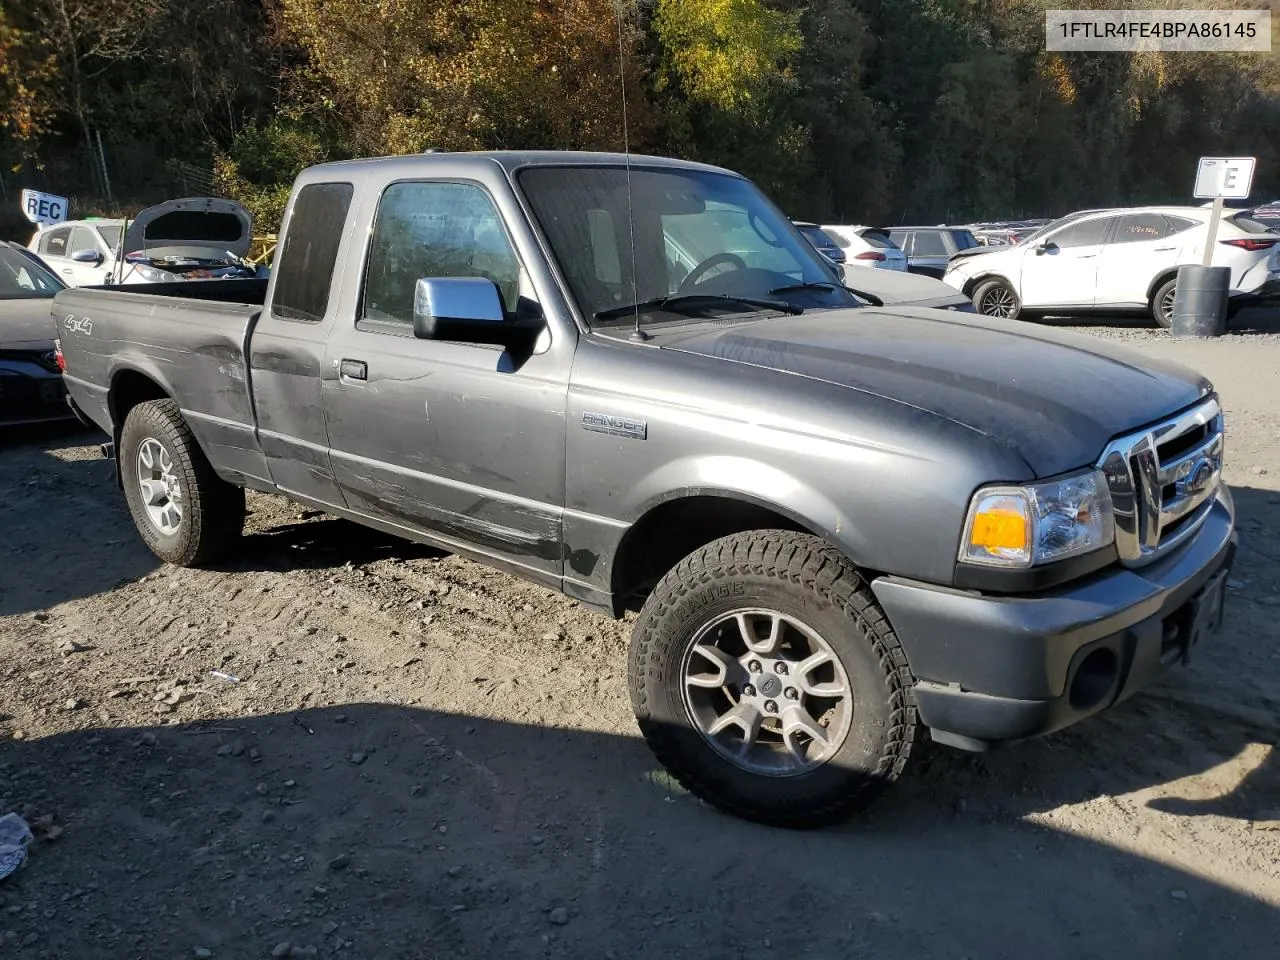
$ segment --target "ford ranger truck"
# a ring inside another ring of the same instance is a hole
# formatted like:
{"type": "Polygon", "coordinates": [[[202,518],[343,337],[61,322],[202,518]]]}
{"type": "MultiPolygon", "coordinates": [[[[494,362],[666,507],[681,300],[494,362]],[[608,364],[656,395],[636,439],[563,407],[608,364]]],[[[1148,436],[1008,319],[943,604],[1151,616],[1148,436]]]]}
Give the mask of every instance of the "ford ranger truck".
{"type": "Polygon", "coordinates": [[[166,563],[203,565],[237,548],[247,487],[511,571],[615,617],[638,610],[629,655],[629,693],[642,733],[661,762],[694,794],[736,815],[785,826],[815,825],[848,815],[901,774],[920,736],[972,751],[1053,732],[1121,702],[1196,648],[1218,627],[1235,546],[1232,497],[1222,481],[1223,417],[1212,385],[1194,372],[1127,353],[1115,344],[948,310],[878,306],[853,293],[754,184],[727,170],[669,159],[588,153],[497,152],[423,155],[325,164],[303,171],[292,190],[270,278],[66,290],[52,301],[73,405],[109,433],[119,481],[142,540],[166,563]]]}

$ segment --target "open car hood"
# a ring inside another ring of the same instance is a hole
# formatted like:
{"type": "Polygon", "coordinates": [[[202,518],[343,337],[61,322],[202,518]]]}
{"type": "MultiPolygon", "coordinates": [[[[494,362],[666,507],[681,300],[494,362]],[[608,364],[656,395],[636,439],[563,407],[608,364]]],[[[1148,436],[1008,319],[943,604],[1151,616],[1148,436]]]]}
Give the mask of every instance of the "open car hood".
{"type": "Polygon", "coordinates": [[[171,200],[145,209],[129,223],[125,239],[125,253],[131,254],[162,247],[202,248],[208,250],[210,257],[222,257],[229,253],[238,258],[246,257],[252,242],[252,219],[247,210],[237,203],[228,199],[197,197],[171,200]]]}

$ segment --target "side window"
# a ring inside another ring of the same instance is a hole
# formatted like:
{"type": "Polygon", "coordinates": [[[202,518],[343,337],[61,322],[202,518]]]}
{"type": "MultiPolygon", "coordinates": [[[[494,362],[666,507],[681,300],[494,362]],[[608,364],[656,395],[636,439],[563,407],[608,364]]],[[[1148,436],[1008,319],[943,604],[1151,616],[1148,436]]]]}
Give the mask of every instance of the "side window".
{"type": "Polygon", "coordinates": [[[893,243],[897,245],[902,250],[909,255],[911,254],[911,233],[904,231],[895,231],[890,231],[889,236],[893,243]]]}
{"type": "Polygon", "coordinates": [[[1108,227],[1114,218],[1101,217],[1072,224],[1045,238],[1045,243],[1052,243],[1064,249],[1099,245],[1103,243],[1108,227]]]}
{"type": "Polygon", "coordinates": [[[1200,225],[1196,221],[1181,217],[1166,215],[1165,218],[1169,225],[1171,234],[1176,234],[1200,225]]]}
{"type": "Polygon", "coordinates": [[[84,227],[77,227],[73,230],[68,248],[71,254],[84,249],[99,251],[100,246],[94,233],[91,229],[84,227]]]}
{"type": "Polygon", "coordinates": [[[1134,214],[1121,217],[1114,237],[1111,242],[1117,244],[1158,240],[1170,235],[1172,231],[1165,217],[1159,214],[1134,214]]]}
{"type": "Polygon", "coordinates": [[[43,237],[39,245],[40,252],[55,256],[65,257],[69,256],[68,243],[72,228],[66,227],[50,231],[43,237]]]}
{"type": "Polygon", "coordinates": [[[948,251],[940,232],[934,231],[919,231],[914,234],[914,255],[929,257],[948,256],[948,251]]]}
{"type": "Polygon", "coordinates": [[[296,198],[282,247],[278,252],[272,268],[275,283],[271,305],[272,314],[281,318],[309,322],[319,322],[327,310],[337,254],[354,188],[348,183],[318,183],[304,186],[296,198]]]}
{"type": "Polygon", "coordinates": [[[368,255],[361,318],[376,321],[412,325],[416,282],[421,278],[486,277],[498,285],[505,308],[514,313],[518,300],[519,264],[493,202],[479,186],[453,182],[403,182],[390,185],[380,199],[368,255]]]}

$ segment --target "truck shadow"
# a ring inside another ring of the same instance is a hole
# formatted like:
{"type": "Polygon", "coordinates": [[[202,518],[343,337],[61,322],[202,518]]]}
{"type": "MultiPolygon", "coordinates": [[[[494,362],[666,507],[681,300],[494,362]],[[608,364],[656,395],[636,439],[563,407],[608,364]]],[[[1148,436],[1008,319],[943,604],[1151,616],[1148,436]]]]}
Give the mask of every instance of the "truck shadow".
{"type": "Polygon", "coordinates": [[[240,571],[262,569],[276,570],[337,568],[349,563],[358,566],[386,559],[423,559],[445,557],[446,553],[432,547],[395,537],[350,521],[309,511],[303,521],[274,526],[266,530],[245,534],[243,547],[235,556],[214,566],[215,570],[240,571]]]}
{"type": "MultiPolygon", "coordinates": [[[[356,702],[342,706],[169,726],[77,730],[39,740],[0,742],[0,778],[6,798],[32,821],[46,814],[66,830],[58,840],[36,842],[26,867],[0,885],[1,942],[80,959],[190,955],[199,946],[218,956],[266,957],[279,942],[354,958],[495,957],[917,958],[1114,956],[1181,958],[1271,955],[1280,928],[1276,889],[1257,890],[1257,874],[1216,881],[1044,824],[1018,819],[1030,809],[1017,782],[1004,781],[1008,817],[955,812],[954,804],[884,801],[871,815],[838,829],[807,833],[764,828],[719,814],[675,789],[635,737],[520,724],[406,707],[356,702]]],[[[943,786],[940,799],[963,800],[966,792],[943,786]]]]}

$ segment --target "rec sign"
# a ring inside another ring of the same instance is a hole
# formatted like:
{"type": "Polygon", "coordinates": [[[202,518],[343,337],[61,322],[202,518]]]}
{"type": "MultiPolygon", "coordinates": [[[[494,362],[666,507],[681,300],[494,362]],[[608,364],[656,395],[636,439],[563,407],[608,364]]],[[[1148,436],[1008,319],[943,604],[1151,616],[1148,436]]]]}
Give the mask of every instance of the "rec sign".
{"type": "Polygon", "coordinates": [[[24,189],[21,194],[21,208],[28,221],[44,226],[61,222],[67,219],[69,204],[66,198],[37,191],[24,189]]]}

